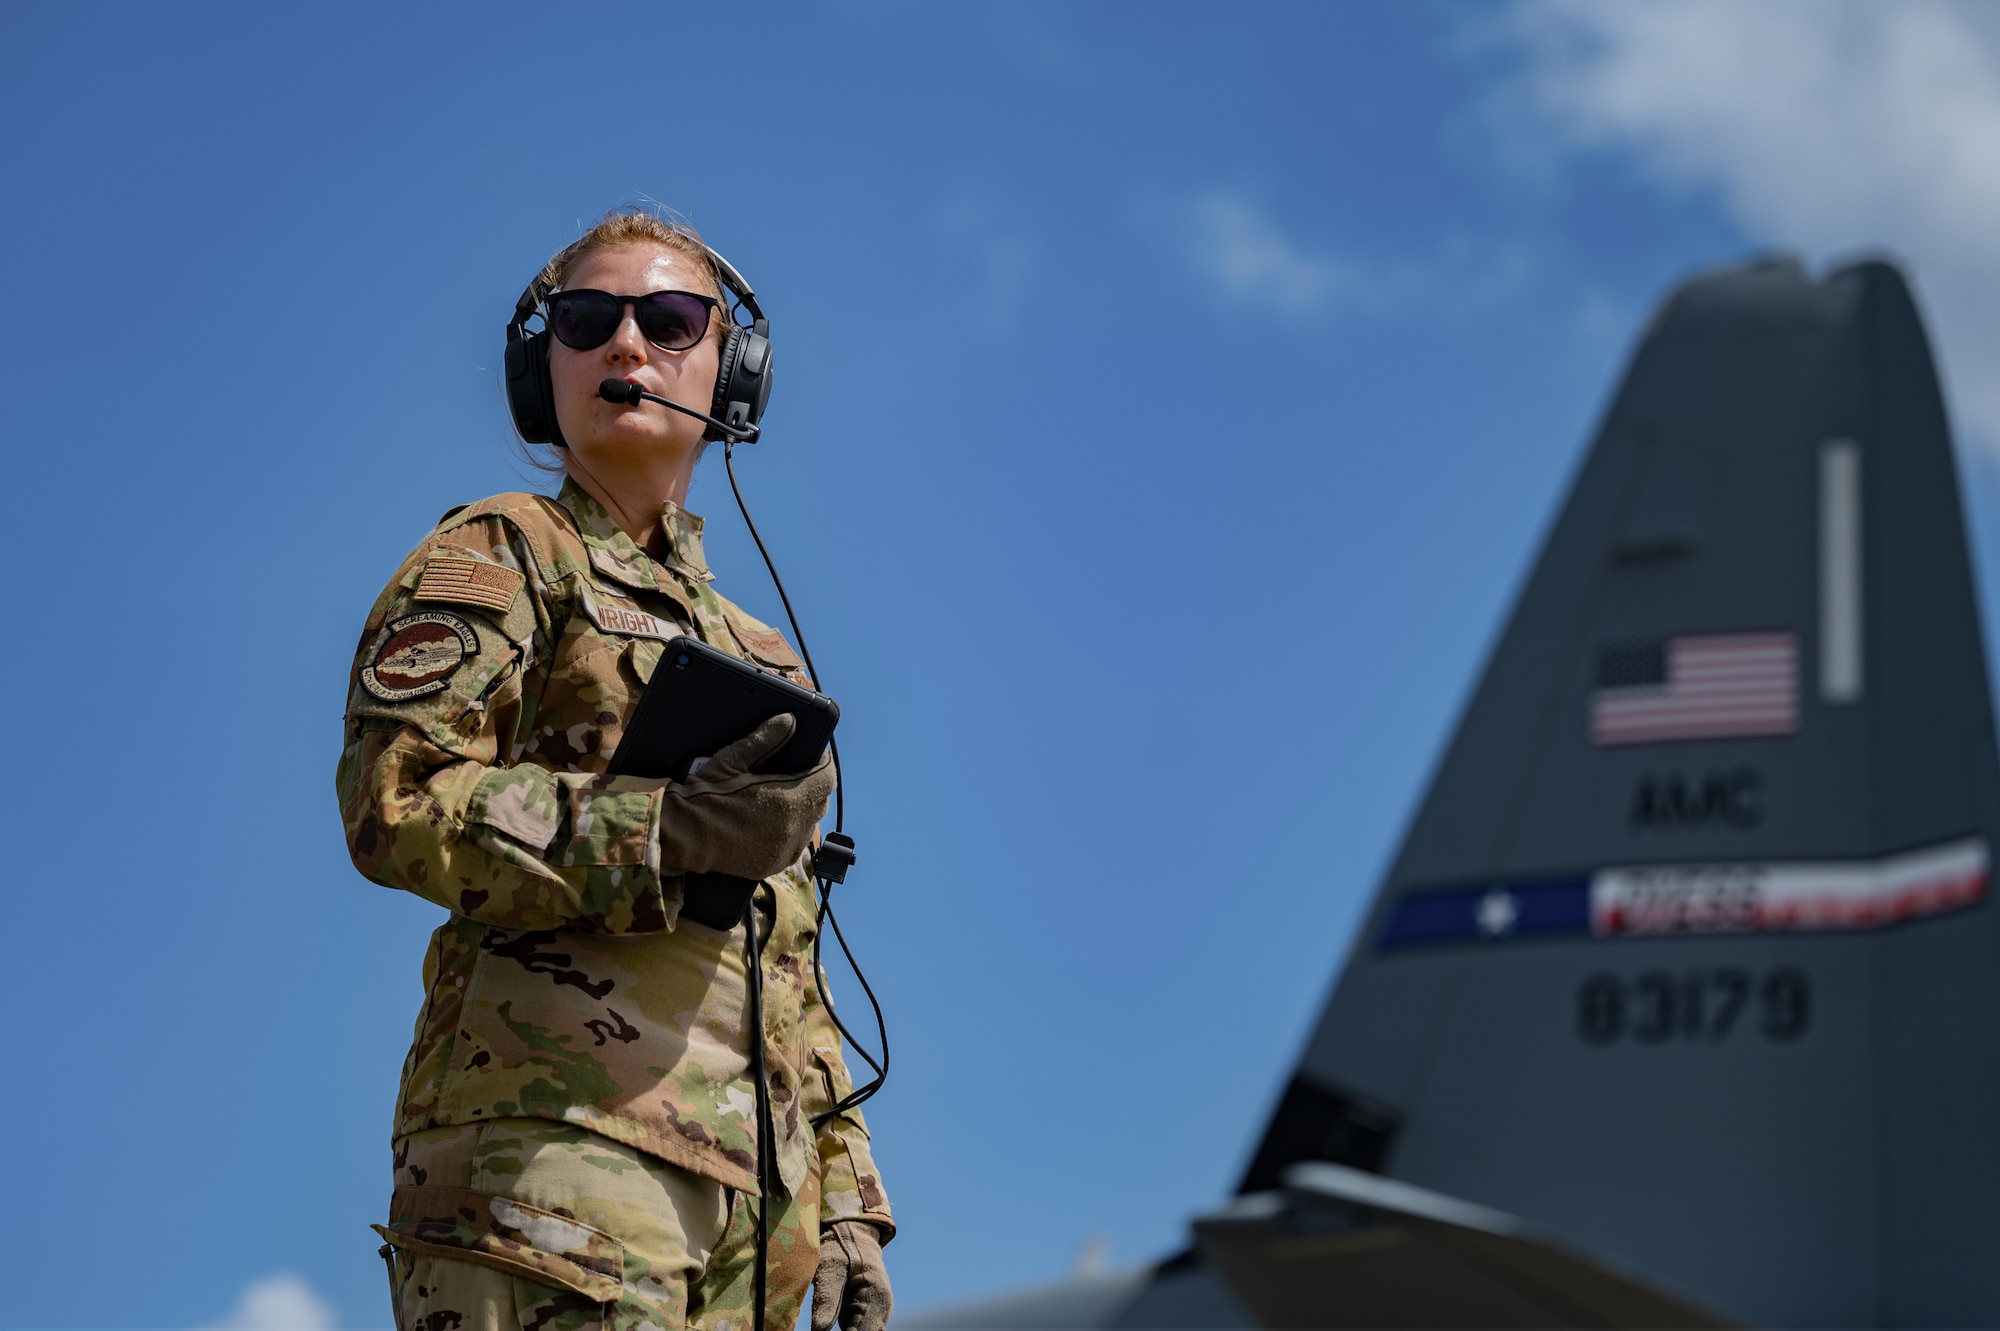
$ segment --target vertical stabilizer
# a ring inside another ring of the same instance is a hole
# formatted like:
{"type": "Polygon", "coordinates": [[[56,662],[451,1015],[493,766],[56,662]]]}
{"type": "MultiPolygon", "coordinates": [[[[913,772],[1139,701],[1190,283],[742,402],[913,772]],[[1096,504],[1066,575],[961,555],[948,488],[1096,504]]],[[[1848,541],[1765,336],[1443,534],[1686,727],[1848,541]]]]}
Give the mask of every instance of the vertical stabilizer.
{"type": "Polygon", "coordinates": [[[2000,1324],[2000,1283],[1987,1272],[2000,1229],[2000,941],[1987,888],[2000,770],[1952,452],[1931,357],[1905,282],[1893,266],[1866,262],[1817,280],[1778,261],[1697,279],[1671,296],[1649,330],[1467,709],[1246,1178],[1246,1191],[1271,1187],[1296,1160],[1323,1159],[1369,1169],[1522,1217],[1629,1263],[1750,1321],[1791,1325],[2000,1324]]]}

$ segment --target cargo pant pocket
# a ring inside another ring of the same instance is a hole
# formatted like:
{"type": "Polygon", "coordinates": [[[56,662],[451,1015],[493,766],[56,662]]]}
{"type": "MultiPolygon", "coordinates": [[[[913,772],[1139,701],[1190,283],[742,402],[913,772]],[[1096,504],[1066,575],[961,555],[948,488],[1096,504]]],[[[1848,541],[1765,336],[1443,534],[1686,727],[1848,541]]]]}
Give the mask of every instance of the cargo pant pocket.
{"type": "Polygon", "coordinates": [[[393,1255],[393,1325],[401,1331],[617,1331],[606,1322],[605,1306],[574,1291],[524,1280],[488,1266],[456,1259],[384,1248],[393,1255]]]}
{"type": "Polygon", "coordinates": [[[570,1312],[594,1304],[599,1312],[620,1300],[625,1262],[624,1244],[604,1232],[569,1217],[497,1195],[468,1189],[405,1185],[393,1190],[388,1225],[373,1227],[391,1245],[407,1253],[463,1261],[495,1269],[517,1278],[517,1302],[522,1308],[524,1327],[530,1323],[529,1304],[545,1309],[552,1320],[536,1324],[537,1331],[572,1331],[570,1312]],[[555,1294],[576,1296],[554,1307],[555,1294]],[[518,1285],[541,1286],[539,1295],[518,1285]]]}
{"type": "Polygon", "coordinates": [[[516,1276],[512,1280],[515,1312],[521,1331],[613,1331],[612,1304],[593,1300],[573,1290],[539,1283],[516,1276]]]}

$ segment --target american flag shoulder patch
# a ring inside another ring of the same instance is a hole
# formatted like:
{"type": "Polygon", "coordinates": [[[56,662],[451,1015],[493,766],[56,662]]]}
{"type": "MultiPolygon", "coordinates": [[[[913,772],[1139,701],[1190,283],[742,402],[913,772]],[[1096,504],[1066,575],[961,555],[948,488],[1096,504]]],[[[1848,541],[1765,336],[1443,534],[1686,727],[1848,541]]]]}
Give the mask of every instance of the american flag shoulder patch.
{"type": "Polygon", "coordinates": [[[524,583],[524,576],[515,570],[464,554],[436,550],[427,561],[413,597],[420,601],[438,601],[469,605],[499,613],[505,613],[524,583]]]}
{"type": "Polygon", "coordinates": [[[1689,634],[1614,644],[1600,650],[1587,706],[1591,743],[1603,747],[1685,741],[1789,737],[1798,730],[1800,710],[1797,635],[1788,631],[1689,634]]]}

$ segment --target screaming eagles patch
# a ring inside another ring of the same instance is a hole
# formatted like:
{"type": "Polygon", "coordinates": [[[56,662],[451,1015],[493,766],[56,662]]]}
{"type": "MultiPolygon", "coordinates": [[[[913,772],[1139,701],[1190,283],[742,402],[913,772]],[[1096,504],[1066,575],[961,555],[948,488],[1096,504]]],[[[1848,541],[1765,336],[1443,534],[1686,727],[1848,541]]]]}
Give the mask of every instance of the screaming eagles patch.
{"type": "Polygon", "coordinates": [[[361,684],[373,696],[386,702],[403,702],[442,690],[467,658],[479,651],[479,639],[471,623],[456,614],[442,611],[424,611],[393,620],[372,662],[360,671],[361,684]]]}

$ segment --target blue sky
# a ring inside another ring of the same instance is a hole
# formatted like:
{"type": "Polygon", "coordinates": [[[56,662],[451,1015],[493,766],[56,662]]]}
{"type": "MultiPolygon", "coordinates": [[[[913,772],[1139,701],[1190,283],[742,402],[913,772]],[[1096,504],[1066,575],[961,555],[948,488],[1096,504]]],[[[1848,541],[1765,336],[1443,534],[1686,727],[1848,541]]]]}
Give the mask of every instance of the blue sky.
{"type": "MultiPolygon", "coordinates": [[[[842,711],[851,825],[862,850],[842,914],[890,1013],[897,1071],[870,1115],[903,1230],[888,1258],[908,1309],[1061,1278],[1094,1240],[1121,1266],[1164,1254],[1232,1185],[1649,308],[1677,277],[1775,245],[1823,258],[1882,246],[1909,258],[1949,373],[1985,585],[1995,586],[2000,262],[2000,28],[1960,4],[1003,4],[852,0],[763,6],[185,6],[17,7],[5,21],[10,77],[0,89],[0,235],[24,275],[0,341],[10,428],[17,586],[55,599],[15,619],[4,672],[26,748],[6,767],[10,944],[0,978],[10,1268],[10,1326],[385,1325],[382,1273],[367,1226],[386,1202],[387,1126],[434,908],[363,882],[346,863],[331,791],[345,668],[365,609],[400,557],[448,506],[517,487],[496,373],[505,314],[534,268],[606,206],[654,198],[684,211],[755,283],[774,321],[778,383],[765,438],[738,466],[842,711]]],[[[730,506],[715,458],[695,484],[724,591],[770,619],[778,607],[730,506]]]]}

